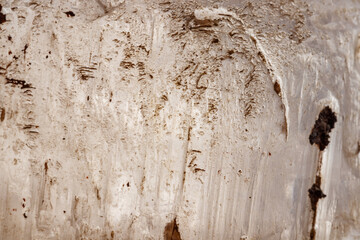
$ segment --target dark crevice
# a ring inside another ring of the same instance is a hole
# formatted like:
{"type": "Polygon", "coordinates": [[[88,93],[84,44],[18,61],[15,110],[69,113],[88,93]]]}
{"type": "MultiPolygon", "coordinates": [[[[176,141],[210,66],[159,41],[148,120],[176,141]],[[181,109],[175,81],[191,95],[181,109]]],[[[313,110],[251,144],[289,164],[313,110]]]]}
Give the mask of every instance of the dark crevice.
{"type": "Polygon", "coordinates": [[[318,145],[320,151],[323,151],[325,148],[329,143],[329,138],[330,138],[329,134],[334,127],[337,120],[335,113],[333,112],[329,106],[326,106],[320,113],[318,118],[316,121],[311,133],[309,137],[310,144],[313,145],[314,143],[318,145]]]}

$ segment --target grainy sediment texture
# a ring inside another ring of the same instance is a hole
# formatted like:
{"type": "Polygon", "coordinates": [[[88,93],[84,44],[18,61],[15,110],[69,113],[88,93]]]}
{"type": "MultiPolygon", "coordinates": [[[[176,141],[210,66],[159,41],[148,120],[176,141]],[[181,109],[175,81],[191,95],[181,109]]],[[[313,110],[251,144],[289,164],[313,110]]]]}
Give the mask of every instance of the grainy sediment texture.
{"type": "Polygon", "coordinates": [[[205,239],[358,239],[360,235],[360,73],[360,3],[349,1],[245,1],[47,0],[1,0],[0,24],[0,239],[205,239]],[[337,117],[332,128],[326,125],[334,120],[317,121],[323,109],[337,117]],[[320,149],[308,139],[327,140],[320,149]]]}

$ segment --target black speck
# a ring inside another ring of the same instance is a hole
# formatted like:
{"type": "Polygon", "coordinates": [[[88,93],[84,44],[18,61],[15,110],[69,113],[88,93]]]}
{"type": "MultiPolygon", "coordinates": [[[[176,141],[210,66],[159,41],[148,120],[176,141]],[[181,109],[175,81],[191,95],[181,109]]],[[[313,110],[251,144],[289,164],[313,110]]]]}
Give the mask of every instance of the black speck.
{"type": "Polygon", "coordinates": [[[329,143],[329,138],[330,138],[329,134],[334,127],[337,120],[335,113],[333,112],[329,106],[326,106],[320,113],[318,118],[316,121],[311,133],[309,137],[310,144],[313,145],[314,143],[318,145],[318,146],[321,151],[325,149],[325,148],[329,143]]]}
{"type": "Polygon", "coordinates": [[[128,181],[127,186],[128,187],[130,187],[130,183],[128,181]]]}
{"type": "Polygon", "coordinates": [[[23,214],[24,218],[27,218],[28,217],[26,213],[23,214]]]}
{"type": "Polygon", "coordinates": [[[90,98],[88,97],[90,96],[87,96],[87,100],[88,102],[90,98]]]}
{"type": "Polygon", "coordinates": [[[74,17],[75,16],[74,12],[70,11],[66,11],[68,12],[63,12],[65,13],[67,17],[74,17]]]}
{"type": "Polygon", "coordinates": [[[9,34],[8,39],[10,41],[12,41],[12,38],[9,34]]]}

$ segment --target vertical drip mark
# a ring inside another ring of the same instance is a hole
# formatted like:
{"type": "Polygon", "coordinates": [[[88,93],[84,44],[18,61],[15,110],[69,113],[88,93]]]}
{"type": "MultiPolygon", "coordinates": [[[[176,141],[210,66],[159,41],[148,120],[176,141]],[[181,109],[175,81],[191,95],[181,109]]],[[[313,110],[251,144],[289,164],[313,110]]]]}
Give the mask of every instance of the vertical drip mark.
{"type": "Polygon", "coordinates": [[[315,122],[314,126],[309,137],[309,141],[311,145],[316,144],[319,148],[320,151],[318,159],[316,175],[315,182],[312,186],[308,191],[308,195],[310,199],[311,204],[311,208],[313,212],[312,222],[310,234],[310,239],[314,240],[316,236],[316,232],[315,228],[317,212],[317,204],[319,200],[326,197],[321,188],[321,170],[323,158],[322,157],[322,152],[330,142],[329,140],[330,136],[329,134],[334,127],[337,120],[336,116],[329,106],[326,106],[320,113],[318,118],[315,122]]]}

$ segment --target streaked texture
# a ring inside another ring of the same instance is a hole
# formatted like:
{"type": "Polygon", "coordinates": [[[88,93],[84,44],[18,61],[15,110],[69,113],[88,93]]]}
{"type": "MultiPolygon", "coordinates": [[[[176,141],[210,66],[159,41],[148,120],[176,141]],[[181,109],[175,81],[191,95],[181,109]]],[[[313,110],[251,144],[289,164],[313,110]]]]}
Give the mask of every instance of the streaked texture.
{"type": "Polygon", "coordinates": [[[360,3],[353,1],[289,1],[281,0],[259,1],[61,0],[2,0],[0,19],[0,239],[214,239],[328,239],[360,239],[360,63],[360,3]],[[317,122],[320,113],[327,108],[337,117],[333,128],[328,131],[330,120],[317,122]],[[316,145],[324,139],[328,140],[323,148],[316,145]],[[318,133],[327,133],[329,137],[320,138],[318,133]]]}

